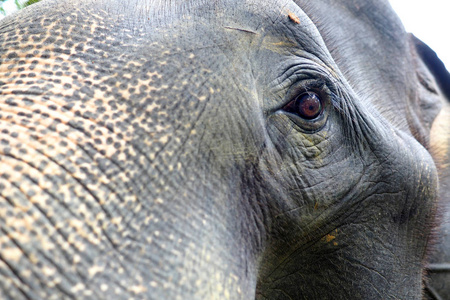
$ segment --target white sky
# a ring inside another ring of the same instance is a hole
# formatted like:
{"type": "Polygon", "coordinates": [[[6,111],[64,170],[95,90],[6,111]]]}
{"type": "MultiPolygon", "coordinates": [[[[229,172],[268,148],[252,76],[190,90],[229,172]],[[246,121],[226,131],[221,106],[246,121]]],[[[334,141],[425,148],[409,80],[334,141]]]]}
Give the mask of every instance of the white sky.
{"type": "MultiPolygon", "coordinates": [[[[8,14],[15,11],[16,9],[16,5],[14,4],[14,0],[10,0],[6,1],[3,5],[3,7],[7,14],[8,14]]],[[[3,18],[3,15],[0,15],[0,19],[3,18]]]]}
{"type": "Polygon", "coordinates": [[[407,31],[411,32],[417,37],[423,41],[434,50],[447,67],[450,71],[450,0],[390,0],[392,6],[399,16],[403,23],[407,31]]]}
{"type": "MultiPolygon", "coordinates": [[[[414,33],[416,36],[427,44],[435,51],[450,71],[450,0],[390,0],[392,6],[399,16],[403,23],[407,31],[414,33]]],[[[5,10],[9,12],[15,10],[14,0],[9,0],[4,5],[5,10]]]]}

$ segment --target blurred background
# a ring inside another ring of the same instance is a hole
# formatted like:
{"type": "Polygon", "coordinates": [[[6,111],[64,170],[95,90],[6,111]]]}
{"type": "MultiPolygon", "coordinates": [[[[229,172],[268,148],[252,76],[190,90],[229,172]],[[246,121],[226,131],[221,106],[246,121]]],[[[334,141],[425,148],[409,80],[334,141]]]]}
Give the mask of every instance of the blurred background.
{"type": "MultiPolygon", "coordinates": [[[[411,32],[431,47],[438,55],[447,67],[447,70],[450,70],[450,0],[390,0],[392,6],[399,16],[403,23],[407,31],[411,32]]],[[[40,0],[0,0],[0,19],[6,15],[26,6],[39,1],[40,0]]]]}
{"type": "Polygon", "coordinates": [[[446,66],[447,70],[450,70],[450,0],[390,0],[391,5],[397,13],[402,21],[407,31],[411,32],[417,37],[423,41],[434,50],[446,66]]]}

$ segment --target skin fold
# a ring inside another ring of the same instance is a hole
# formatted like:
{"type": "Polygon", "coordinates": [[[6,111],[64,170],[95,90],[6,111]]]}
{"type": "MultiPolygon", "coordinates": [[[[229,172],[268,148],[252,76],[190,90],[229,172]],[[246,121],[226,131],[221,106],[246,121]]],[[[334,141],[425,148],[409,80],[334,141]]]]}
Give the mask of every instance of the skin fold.
{"type": "Polygon", "coordinates": [[[443,217],[440,213],[448,186],[449,105],[445,79],[427,47],[406,32],[386,1],[285,1],[205,1],[107,0],[42,1],[0,22],[0,298],[12,299],[422,299],[428,255],[443,217]],[[299,99],[310,99],[314,95],[319,103],[317,114],[313,105],[297,106],[299,99]],[[298,112],[299,106],[310,110],[312,118],[298,112]]]}

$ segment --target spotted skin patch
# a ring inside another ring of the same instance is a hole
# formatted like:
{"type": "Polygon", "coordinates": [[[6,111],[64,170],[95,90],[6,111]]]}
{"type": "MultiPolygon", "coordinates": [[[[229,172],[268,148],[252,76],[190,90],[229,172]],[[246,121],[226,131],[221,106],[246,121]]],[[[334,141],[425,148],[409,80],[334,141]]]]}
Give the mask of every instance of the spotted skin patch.
{"type": "MultiPolygon", "coordinates": [[[[161,221],[175,227],[177,210],[182,210],[180,203],[172,202],[169,213],[161,208],[164,201],[154,195],[166,195],[165,199],[176,199],[180,192],[169,188],[169,182],[184,179],[193,181],[199,178],[191,165],[197,161],[179,149],[199,149],[193,138],[198,134],[195,127],[206,107],[206,99],[218,89],[203,83],[210,72],[194,54],[157,41],[148,42],[145,31],[124,28],[125,19],[112,18],[106,13],[91,12],[84,8],[66,13],[57,11],[25,14],[9,18],[0,30],[0,194],[0,298],[20,299],[25,298],[57,299],[61,297],[99,299],[106,293],[117,299],[145,298],[157,284],[148,274],[148,265],[160,264],[160,259],[148,249],[156,247],[167,252],[167,257],[175,261],[185,257],[195,263],[198,259],[196,250],[187,246],[188,239],[177,239],[170,248],[157,237],[163,233],[157,230],[144,235],[143,230],[161,221]],[[188,99],[181,108],[177,97],[188,99]],[[178,50],[182,58],[173,59],[178,50]]],[[[182,214],[192,218],[192,222],[184,227],[185,231],[214,223],[206,217],[184,209],[182,214]]],[[[175,290],[186,278],[173,277],[162,288],[175,290]]],[[[151,271],[162,276],[171,272],[168,264],[151,271]]],[[[208,278],[196,279],[202,288],[208,278]]]]}

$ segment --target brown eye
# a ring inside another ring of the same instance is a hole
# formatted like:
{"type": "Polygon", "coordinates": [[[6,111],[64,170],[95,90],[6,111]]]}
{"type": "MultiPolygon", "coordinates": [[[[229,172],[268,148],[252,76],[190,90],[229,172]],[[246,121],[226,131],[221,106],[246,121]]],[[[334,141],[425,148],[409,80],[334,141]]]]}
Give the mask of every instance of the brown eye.
{"type": "Polygon", "coordinates": [[[295,114],[304,119],[311,120],[317,118],[321,114],[322,110],[322,102],[318,94],[311,92],[307,92],[309,93],[302,94],[292,101],[285,106],[284,109],[287,112],[295,114]]]}

